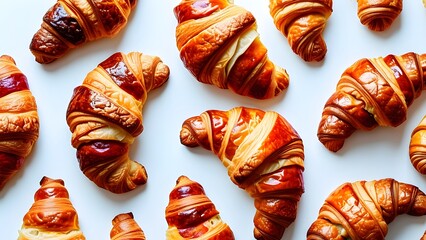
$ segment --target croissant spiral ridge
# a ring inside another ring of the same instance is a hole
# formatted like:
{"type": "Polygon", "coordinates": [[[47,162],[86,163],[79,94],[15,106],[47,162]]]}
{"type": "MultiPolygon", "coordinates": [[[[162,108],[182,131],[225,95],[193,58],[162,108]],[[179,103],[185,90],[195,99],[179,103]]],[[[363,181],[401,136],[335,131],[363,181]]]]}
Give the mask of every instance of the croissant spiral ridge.
{"type": "Polygon", "coordinates": [[[161,86],[169,79],[169,67],[163,63],[159,57],[133,52],[126,54],[118,52],[112,55],[101,63],[93,70],[88,73],[81,86],[76,87],[68,107],[66,117],[72,136],[71,142],[73,147],[77,149],[77,156],[81,170],[91,180],[100,187],[115,193],[122,193],[130,191],[147,182],[147,174],[145,168],[139,163],[129,158],[129,147],[143,130],[142,119],[142,110],[147,98],[148,92],[161,86]]]}
{"type": "Polygon", "coordinates": [[[418,172],[422,174],[426,174],[426,120],[426,116],[425,116],[412,132],[409,145],[409,154],[410,160],[413,166],[418,172]]]}
{"type": "Polygon", "coordinates": [[[31,152],[39,136],[39,119],[37,111],[37,107],[35,99],[30,90],[26,76],[18,69],[13,58],[7,55],[2,55],[0,58],[0,146],[0,192],[9,180],[23,167],[25,159],[31,152]]]}
{"type": "Polygon", "coordinates": [[[78,216],[77,212],[69,198],[69,194],[62,179],[54,179],[44,176],[40,182],[40,188],[34,193],[34,202],[23,218],[23,223],[19,235],[18,240],[35,240],[44,239],[67,240],[84,240],[86,239],[80,229],[78,221],[78,216]]]}
{"type": "Polygon", "coordinates": [[[254,204],[257,210],[254,219],[254,235],[256,239],[281,239],[285,229],[296,219],[298,202],[304,191],[303,174],[304,166],[304,149],[302,140],[293,128],[282,116],[275,112],[243,107],[237,107],[228,111],[210,110],[204,112],[198,116],[192,117],[184,121],[180,135],[181,144],[190,147],[202,146],[217,155],[227,169],[230,179],[239,187],[246,190],[250,196],[254,198],[254,204]]]}
{"type": "Polygon", "coordinates": [[[92,41],[102,38],[112,38],[126,26],[130,14],[137,4],[137,0],[111,0],[107,1],[101,0],[58,0],[45,14],[39,30],[34,34],[29,47],[37,62],[44,64],[50,63],[63,56],[70,50],[92,41]]]}
{"type": "Polygon", "coordinates": [[[260,40],[255,19],[251,12],[226,0],[182,0],[174,9],[174,13],[178,22],[176,29],[176,42],[183,64],[199,82],[216,86],[222,89],[228,89],[240,95],[260,99],[266,99],[274,97],[287,88],[289,84],[289,77],[286,71],[272,62],[267,55],[267,49],[260,40]]]}
{"type": "Polygon", "coordinates": [[[360,20],[361,24],[366,25],[370,30],[375,31],[384,31],[388,29],[400,14],[403,8],[403,0],[358,0],[358,16],[360,20]]]}
{"type": "Polygon", "coordinates": [[[424,193],[415,186],[410,184],[399,182],[390,178],[367,181],[360,181],[349,183],[345,183],[336,188],[327,198],[319,211],[318,217],[312,224],[308,230],[307,235],[307,240],[350,239],[375,240],[384,240],[388,230],[388,224],[393,221],[396,216],[403,214],[408,214],[414,216],[422,216],[426,214],[426,197],[424,193]]]}
{"type": "Polygon", "coordinates": [[[134,216],[132,212],[127,212],[129,213],[122,213],[117,215],[113,218],[112,223],[113,226],[110,232],[110,240],[145,240],[146,238],[142,229],[141,228],[134,219],[134,216]]]}
{"type": "Polygon", "coordinates": [[[166,240],[196,239],[209,240],[234,240],[235,238],[233,233],[229,226],[222,220],[214,204],[207,196],[202,185],[199,183],[188,178],[187,176],[181,175],[177,180],[175,186],[169,194],[169,202],[165,210],[165,216],[168,226],[166,233],[166,240]]]}
{"type": "Polygon", "coordinates": [[[391,54],[384,57],[372,58],[368,59],[366,58],[361,59],[345,70],[337,84],[335,92],[330,97],[325,104],[319,125],[317,135],[319,140],[325,147],[331,151],[336,152],[342,148],[345,141],[356,130],[371,130],[378,126],[386,126],[397,127],[406,120],[407,114],[407,109],[412,103],[421,93],[425,86],[426,76],[426,55],[419,55],[412,52],[401,55],[395,55],[391,54]]]}
{"type": "Polygon", "coordinates": [[[327,46],[323,37],[323,33],[327,22],[332,13],[332,0],[313,0],[309,1],[303,0],[270,0],[270,13],[277,28],[287,39],[294,53],[298,54],[303,60],[308,62],[317,61],[323,61],[327,51],[327,46]]]}

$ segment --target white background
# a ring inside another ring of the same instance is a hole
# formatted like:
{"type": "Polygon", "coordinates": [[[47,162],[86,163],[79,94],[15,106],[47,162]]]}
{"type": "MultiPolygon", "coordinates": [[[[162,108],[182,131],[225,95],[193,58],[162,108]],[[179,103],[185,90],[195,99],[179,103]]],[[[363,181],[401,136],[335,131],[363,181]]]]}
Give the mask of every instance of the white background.
{"type": "MultiPolygon", "coordinates": [[[[179,175],[185,175],[202,184],[224,219],[232,228],[237,239],[252,239],[252,220],[255,210],[252,199],[229,180],[225,169],[217,157],[203,148],[189,149],[179,143],[179,133],[182,121],[209,109],[227,110],[239,105],[277,111],[289,121],[302,137],[305,147],[305,191],[299,204],[297,219],[286,231],[283,239],[304,239],[311,223],[316,219],[319,209],[330,192],[345,181],[369,180],[389,177],[418,186],[426,191],[426,179],[415,171],[408,158],[408,146],[411,132],[426,112],[425,95],[418,98],[410,108],[406,122],[396,128],[377,128],[370,132],[355,132],[338,153],[329,152],[317,139],[316,133],[324,103],[333,92],[338,79],[345,69],[361,57],[376,57],[413,51],[419,53],[426,50],[426,10],[420,0],[405,0],[402,13],[390,29],[382,33],[372,32],[360,23],[356,14],[357,4],[355,0],[334,0],[333,11],[324,34],[328,47],[328,52],[324,61],[320,63],[306,63],[291,51],[287,41],[275,27],[268,9],[269,2],[265,0],[234,1],[252,12],[256,16],[261,40],[269,50],[269,57],[277,64],[287,69],[290,76],[290,86],[285,93],[273,99],[261,101],[240,96],[231,92],[197,82],[182,65],[176,45],[174,32],[177,24],[172,8],[178,4],[178,0],[141,0],[132,14],[127,27],[114,38],[100,40],[74,50],[60,60],[48,65],[37,64],[28,47],[34,33],[38,30],[44,13],[54,4],[55,0],[2,0],[0,4],[0,54],[8,54],[15,58],[18,66],[28,78],[30,88],[37,101],[40,120],[40,137],[23,168],[0,193],[0,227],[2,239],[15,239],[22,223],[22,218],[33,202],[33,196],[43,176],[63,179],[79,216],[80,226],[88,240],[109,239],[112,218],[119,213],[131,211],[149,239],[164,239],[167,226],[164,216],[169,194],[179,175]],[[131,148],[131,156],[146,167],[149,177],[147,185],[125,194],[115,195],[97,187],[81,173],[75,155],[75,150],[70,143],[71,134],[65,120],[65,113],[73,90],[95,66],[116,51],[140,51],[147,54],[160,56],[171,69],[170,79],[163,87],[150,93],[143,110],[145,129],[131,148]]],[[[404,216],[398,216],[390,226],[387,239],[419,239],[426,228],[425,217],[404,216]]]]}

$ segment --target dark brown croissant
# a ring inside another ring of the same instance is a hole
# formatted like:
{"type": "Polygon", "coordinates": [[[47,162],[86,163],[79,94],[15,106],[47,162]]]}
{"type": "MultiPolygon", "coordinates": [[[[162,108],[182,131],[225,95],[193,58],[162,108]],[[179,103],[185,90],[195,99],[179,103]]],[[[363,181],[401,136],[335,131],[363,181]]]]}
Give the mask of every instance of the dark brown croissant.
{"type": "Polygon", "coordinates": [[[8,181],[22,168],[25,159],[31,152],[33,147],[39,136],[39,120],[35,98],[30,91],[26,76],[18,69],[13,58],[3,54],[0,58],[0,149],[0,190],[2,190],[8,181]]]}
{"type": "Polygon", "coordinates": [[[146,238],[143,231],[134,219],[133,213],[129,212],[130,213],[122,213],[117,215],[113,218],[112,223],[113,226],[110,233],[110,239],[113,240],[145,240],[146,238]]]}
{"type": "Polygon", "coordinates": [[[78,221],[78,215],[69,198],[69,194],[62,179],[52,179],[47,177],[43,177],[40,182],[40,187],[36,192],[34,196],[34,202],[31,207],[23,218],[23,223],[20,231],[18,240],[34,240],[45,239],[68,240],[86,240],[80,229],[78,221]]]}
{"type": "Polygon", "coordinates": [[[254,16],[248,11],[243,8],[233,4],[226,0],[183,0],[173,9],[178,22],[176,29],[176,40],[180,56],[185,66],[195,77],[200,82],[213,85],[223,89],[229,89],[238,94],[258,99],[265,99],[274,97],[287,88],[289,84],[289,77],[286,71],[269,60],[266,48],[260,40],[254,16]]]}
{"type": "Polygon", "coordinates": [[[312,240],[347,239],[372,240],[384,240],[388,230],[388,224],[393,221],[396,216],[403,214],[407,214],[415,216],[426,215],[426,195],[415,186],[408,184],[399,182],[392,179],[388,178],[386,179],[367,181],[359,181],[351,183],[344,183],[329,195],[324,204],[320,209],[318,219],[313,222],[307,233],[307,239],[312,240]]]}
{"type": "Polygon", "coordinates": [[[410,141],[409,146],[409,154],[410,160],[412,164],[417,171],[422,174],[426,174],[426,115],[412,132],[410,141]]]}
{"type": "Polygon", "coordinates": [[[363,130],[371,130],[378,126],[390,126],[394,127],[398,126],[406,120],[407,114],[407,109],[420,94],[425,86],[426,62],[426,55],[420,55],[410,52],[399,56],[389,55],[383,58],[360,59],[351,66],[345,70],[337,84],[336,91],[326,102],[323,111],[317,134],[320,142],[329,150],[335,152],[342,148],[346,138],[350,137],[353,132],[358,129],[363,130]]]}
{"type": "Polygon", "coordinates": [[[45,14],[40,28],[34,35],[30,44],[30,49],[34,56],[36,61],[40,63],[48,63],[52,62],[66,54],[69,50],[80,46],[88,42],[103,38],[111,38],[127,25],[129,16],[131,12],[137,4],[137,0],[58,0],[45,14]]]}
{"type": "Polygon", "coordinates": [[[192,180],[185,176],[180,176],[177,180],[174,189],[170,192],[168,204],[165,211],[165,217],[168,224],[168,228],[166,234],[166,240],[194,239],[213,240],[233,240],[235,239],[232,231],[228,225],[222,220],[214,204],[206,195],[204,189],[201,184],[192,180]]]}
{"type": "Polygon", "coordinates": [[[275,112],[243,107],[238,107],[227,111],[211,110],[204,112],[199,116],[192,117],[184,121],[180,135],[181,143],[189,147],[201,146],[215,153],[227,168],[229,177],[236,185],[245,190],[254,198],[257,211],[254,217],[254,235],[256,239],[281,239],[285,229],[296,219],[298,202],[304,190],[303,176],[304,164],[304,148],[302,140],[293,128],[282,116],[275,112]]]}
{"type": "Polygon", "coordinates": [[[377,31],[383,31],[389,28],[397,17],[399,16],[403,8],[403,0],[357,0],[358,4],[358,16],[362,24],[367,26],[370,30],[377,31]]]}
{"type": "Polygon", "coordinates": [[[312,0],[308,1],[304,0],[270,0],[270,13],[277,28],[287,39],[294,53],[298,54],[302,59],[309,62],[314,61],[320,61],[324,59],[327,51],[327,47],[322,34],[329,18],[332,13],[332,0],[312,0]]]}
{"type": "Polygon", "coordinates": [[[128,155],[129,147],[137,136],[143,131],[142,118],[142,109],[146,101],[148,92],[161,86],[169,79],[169,67],[163,63],[159,57],[151,56],[136,52],[132,52],[127,54],[115,53],[101,63],[87,75],[81,86],[76,87],[66,113],[67,122],[72,133],[72,146],[77,149],[77,156],[81,169],[86,176],[100,187],[115,193],[122,193],[132,190],[138,186],[147,183],[147,174],[145,168],[139,163],[130,159],[128,155]]]}

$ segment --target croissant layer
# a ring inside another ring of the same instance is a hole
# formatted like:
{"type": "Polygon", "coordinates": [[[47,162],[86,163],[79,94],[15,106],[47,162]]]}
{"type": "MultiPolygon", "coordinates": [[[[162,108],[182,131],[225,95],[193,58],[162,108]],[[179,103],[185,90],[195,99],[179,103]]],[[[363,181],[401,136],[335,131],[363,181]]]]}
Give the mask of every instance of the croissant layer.
{"type": "Polygon", "coordinates": [[[2,190],[6,184],[23,166],[25,160],[30,153],[39,136],[39,120],[36,103],[35,99],[30,90],[26,76],[17,67],[14,59],[10,56],[6,55],[0,56],[0,190],[2,190]]]}
{"type": "Polygon", "coordinates": [[[45,14],[40,28],[34,35],[30,44],[30,49],[34,56],[36,61],[44,64],[52,62],[66,54],[70,50],[92,41],[102,38],[112,38],[126,26],[129,18],[130,14],[137,4],[136,0],[58,0],[45,14]]]}
{"type": "Polygon", "coordinates": [[[132,212],[127,212],[129,213],[122,213],[117,215],[113,218],[112,223],[113,226],[110,232],[110,239],[113,240],[145,240],[146,238],[144,232],[135,220],[132,212]]]}
{"type": "Polygon", "coordinates": [[[330,97],[325,104],[319,125],[317,135],[319,140],[329,150],[335,152],[341,149],[346,139],[350,137],[355,130],[371,130],[378,126],[384,126],[397,127],[406,120],[408,108],[412,103],[421,93],[425,85],[426,55],[419,55],[412,52],[401,55],[389,55],[382,57],[367,59],[368,58],[361,59],[345,70],[337,84],[336,90],[330,97]]]}
{"type": "Polygon", "coordinates": [[[183,123],[180,135],[181,143],[189,147],[201,146],[211,151],[217,155],[227,169],[231,180],[239,187],[246,190],[254,199],[254,203],[257,211],[254,217],[254,235],[256,239],[281,239],[285,229],[296,219],[298,202],[304,191],[303,177],[304,163],[304,149],[302,140],[290,124],[282,116],[275,112],[243,107],[237,107],[227,111],[213,110],[208,110],[197,116],[189,118],[183,123]]]}
{"type": "Polygon", "coordinates": [[[362,24],[367,26],[370,30],[375,31],[384,31],[388,29],[400,14],[403,8],[403,0],[358,0],[358,16],[362,24]]]}
{"type": "Polygon", "coordinates": [[[72,133],[72,146],[76,148],[80,167],[84,174],[98,186],[115,193],[122,193],[130,191],[141,185],[145,184],[147,180],[147,173],[143,165],[129,158],[129,148],[136,137],[140,135],[143,130],[142,119],[142,110],[147,98],[148,92],[161,86],[169,79],[169,67],[163,63],[159,57],[147,55],[137,52],[131,52],[127,54],[117,52],[98,65],[95,69],[88,73],[82,84],[75,89],[66,114],[67,122],[72,133]]]}
{"type": "Polygon", "coordinates": [[[233,4],[226,0],[182,0],[174,9],[174,13],[178,22],[176,29],[176,42],[182,62],[185,66],[199,82],[212,85],[224,89],[229,89],[237,94],[258,99],[265,99],[274,97],[287,88],[289,84],[289,77],[286,71],[272,62],[268,57],[266,48],[259,38],[256,25],[256,20],[252,13],[243,8],[233,4]]]}
{"type": "Polygon", "coordinates": [[[329,195],[325,201],[319,212],[318,218],[312,224],[308,230],[307,235],[307,239],[317,240],[322,239],[351,239],[374,240],[384,240],[388,230],[388,224],[393,221],[396,216],[403,214],[407,214],[415,216],[421,216],[426,214],[426,198],[424,193],[415,186],[410,184],[399,182],[390,178],[367,181],[359,181],[351,183],[345,183],[340,186],[329,195]]]}
{"type": "Polygon", "coordinates": [[[409,147],[409,154],[410,160],[413,166],[418,172],[422,174],[426,174],[426,136],[425,138],[426,130],[426,117],[423,117],[423,118],[419,124],[413,129],[410,140],[409,147]]]}

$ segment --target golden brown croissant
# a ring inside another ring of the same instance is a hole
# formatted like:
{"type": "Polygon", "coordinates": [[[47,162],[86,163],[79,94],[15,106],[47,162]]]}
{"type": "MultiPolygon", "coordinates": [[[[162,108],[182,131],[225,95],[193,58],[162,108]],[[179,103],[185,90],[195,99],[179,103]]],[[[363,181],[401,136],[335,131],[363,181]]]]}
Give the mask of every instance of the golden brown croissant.
{"type": "Polygon", "coordinates": [[[370,30],[377,31],[383,31],[389,28],[397,17],[399,16],[402,10],[403,6],[403,0],[357,0],[358,4],[358,16],[362,24],[367,26],[370,30]]]}
{"type": "Polygon", "coordinates": [[[357,129],[366,130],[371,130],[378,126],[390,126],[394,127],[398,126],[406,120],[407,113],[407,109],[412,103],[421,93],[425,85],[426,63],[426,55],[420,55],[410,52],[399,56],[389,55],[383,58],[381,57],[368,59],[366,58],[361,59],[345,70],[337,84],[336,90],[325,104],[322,115],[317,134],[320,141],[329,150],[335,152],[342,148],[345,140],[357,129]]]}
{"type": "Polygon", "coordinates": [[[165,211],[165,217],[168,224],[168,228],[166,234],[166,240],[194,239],[211,240],[235,240],[232,230],[230,228],[221,218],[218,211],[213,203],[206,195],[204,189],[201,184],[192,180],[187,177],[182,175],[176,180],[176,185],[169,195],[169,202],[165,211]]]}
{"type": "Polygon", "coordinates": [[[411,137],[409,145],[409,152],[410,160],[414,167],[418,172],[422,174],[426,174],[426,116],[425,116],[418,125],[413,131],[411,135],[411,137]]]}
{"type": "Polygon", "coordinates": [[[66,54],[71,49],[81,46],[86,43],[92,41],[102,38],[112,38],[122,29],[126,26],[130,14],[136,5],[137,0],[58,0],[45,14],[40,28],[34,35],[30,44],[30,49],[34,56],[36,61],[44,64],[52,62],[66,54]]]}
{"type": "Polygon", "coordinates": [[[26,76],[18,69],[13,58],[7,55],[2,55],[0,58],[0,145],[0,190],[2,190],[6,184],[23,166],[25,158],[30,154],[33,147],[39,136],[39,121],[36,102],[34,97],[30,91],[26,76]]]}
{"type": "Polygon", "coordinates": [[[426,198],[423,192],[415,186],[408,184],[399,182],[393,179],[388,178],[379,180],[367,181],[359,181],[351,183],[344,183],[329,195],[319,212],[318,218],[312,224],[308,230],[306,238],[310,240],[347,239],[372,240],[384,240],[388,230],[388,224],[393,221],[396,216],[403,214],[407,214],[415,216],[426,215],[426,198]]]}
{"type": "Polygon", "coordinates": [[[45,176],[40,180],[40,188],[35,193],[34,198],[34,202],[31,207],[23,218],[23,223],[20,231],[18,240],[33,240],[44,239],[67,240],[86,240],[80,229],[78,221],[78,215],[69,198],[69,194],[62,179],[52,179],[45,176]]]}
{"type": "Polygon", "coordinates": [[[275,112],[243,107],[237,107],[227,111],[211,110],[203,112],[200,116],[192,117],[184,121],[180,135],[181,143],[189,147],[201,146],[215,153],[227,168],[230,179],[239,187],[246,190],[253,199],[257,211],[254,217],[254,235],[256,239],[281,239],[285,229],[296,219],[298,202],[304,190],[303,176],[304,164],[304,148],[302,140],[293,128],[282,116],[275,112]]]}
{"type": "Polygon", "coordinates": [[[132,52],[127,54],[115,53],[98,65],[95,69],[88,73],[81,86],[76,87],[66,113],[67,122],[72,133],[72,146],[77,149],[77,156],[81,169],[86,176],[100,187],[115,193],[122,193],[132,190],[138,186],[147,183],[147,174],[145,168],[139,163],[130,159],[128,154],[129,147],[137,136],[143,131],[142,119],[142,109],[146,101],[148,92],[161,86],[169,79],[169,67],[163,63],[159,57],[146,55],[138,52],[132,52]]]}
{"type": "Polygon", "coordinates": [[[266,48],[260,40],[254,16],[248,11],[243,8],[233,4],[226,0],[182,0],[179,5],[174,8],[174,13],[178,21],[176,29],[176,40],[180,56],[185,66],[194,76],[200,82],[213,85],[223,89],[229,89],[237,94],[258,99],[265,99],[274,97],[287,88],[289,84],[289,77],[286,71],[269,60],[266,48]]]}
{"type": "Polygon", "coordinates": [[[332,0],[313,0],[309,1],[303,0],[270,0],[270,13],[276,26],[279,30],[287,39],[294,53],[298,54],[302,59],[309,62],[314,61],[320,61],[324,59],[327,51],[327,47],[322,34],[329,18],[332,13],[332,0]]]}
{"type": "Polygon", "coordinates": [[[110,235],[110,239],[113,240],[132,240],[130,239],[139,240],[144,240],[146,239],[143,231],[134,219],[133,213],[129,212],[130,213],[123,213],[116,215],[112,221],[113,228],[111,230],[110,235]]]}

